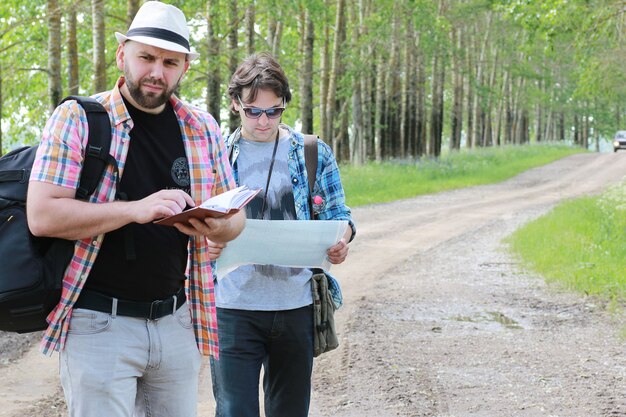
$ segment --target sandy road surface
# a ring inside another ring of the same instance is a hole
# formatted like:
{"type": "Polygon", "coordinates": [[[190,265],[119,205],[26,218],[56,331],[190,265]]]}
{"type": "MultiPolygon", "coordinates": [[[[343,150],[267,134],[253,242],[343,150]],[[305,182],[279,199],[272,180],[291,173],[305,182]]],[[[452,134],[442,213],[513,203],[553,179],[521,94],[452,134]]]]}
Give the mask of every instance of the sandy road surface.
{"type": "MultiPolygon", "coordinates": [[[[359,232],[347,263],[332,269],[342,283],[346,304],[336,315],[341,345],[339,349],[316,359],[311,416],[429,416],[450,417],[557,416],[564,417],[626,416],[626,341],[618,334],[626,325],[623,315],[608,314],[596,301],[545,284],[541,278],[523,271],[508,253],[502,239],[524,223],[544,213],[561,200],[598,192],[626,176],[626,153],[576,155],[526,173],[499,184],[449,192],[353,210],[359,232]]],[[[0,337],[0,416],[62,416],[63,404],[59,399],[56,359],[44,359],[31,350],[20,360],[9,360],[17,345],[29,339],[4,335],[0,337]]],[[[206,365],[202,371],[200,416],[211,416],[210,376],[206,365]]]]}

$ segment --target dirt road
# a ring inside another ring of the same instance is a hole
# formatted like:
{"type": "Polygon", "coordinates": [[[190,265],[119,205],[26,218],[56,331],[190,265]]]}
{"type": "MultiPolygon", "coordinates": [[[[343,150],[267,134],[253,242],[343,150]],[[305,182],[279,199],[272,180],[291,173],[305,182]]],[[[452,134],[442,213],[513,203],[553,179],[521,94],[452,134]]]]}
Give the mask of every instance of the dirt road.
{"type": "MultiPolygon", "coordinates": [[[[332,268],[342,284],[346,304],[336,315],[341,347],[316,359],[311,416],[374,417],[399,416],[464,417],[569,417],[626,416],[626,317],[606,312],[598,301],[546,285],[541,277],[525,272],[507,252],[502,239],[524,223],[544,213],[561,200],[598,192],[626,176],[626,153],[577,155],[525,173],[501,184],[448,192],[353,210],[359,231],[346,264],[332,268]]],[[[30,349],[22,359],[7,361],[13,345],[26,339],[18,337],[8,341],[7,336],[0,337],[1,354],[0,381],[0,416],[62,416],[55,359],[41,358],[30,349]]],[[[200,417],[212,415],[213,403],[210,393],[210,376],[206,365],[202,371],[200,417]]]]}

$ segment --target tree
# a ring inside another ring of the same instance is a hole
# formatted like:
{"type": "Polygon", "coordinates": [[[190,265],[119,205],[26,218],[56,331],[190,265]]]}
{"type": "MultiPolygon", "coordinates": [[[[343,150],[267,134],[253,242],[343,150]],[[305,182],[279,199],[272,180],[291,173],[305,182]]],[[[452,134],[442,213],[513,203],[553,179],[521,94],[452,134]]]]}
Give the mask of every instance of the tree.
{"type": "MultiPolygon", "coordinates": [[[[292,108],[283,115],[284,122],[318,134],[332,145],[339,160],[353,163],[397,157],[418,159],[426,153],[436,157],[447,140],[450,149],[460,149],[463,139],[468,147],[569,139],[580,145],[610,137],[625,120],[626,74],[623,70],[626,45],[624,41],[625,13],[622,0],[559,1],[461,0],[360,0],[349,3],[344,0],[300,0],[288,3],[269,0],[187,0],[182,7],[191,25],[191,47],[201,52],[177,94],[195,104],[205,106],[219,122],[228,105],[224,93],[224,84],[244,54],[265,50],[273,51],[294,87],[292,108]]],[[[0,143],[4,148],[37,141],[50,109],[63,94],[63,90],[87,94],[111,88],[105,81],[116,75],[114,30],[125,32],[141,0],[48,0],[44,3],[4,0],[0,5],[0,143]]],[[[222,122],[224,132],[237,126],[239,120],[232,116],[222,122]]]]}
{"type": "Polygon", "coordinates": [[[139,8],[140,1],[138,0],[127,0],[127,9],[126,22],[128,27],[129,27],[137,12],[139,8]]]}
{"type": "MultiPolygon", "coordinates": [[[[238,34],[237,29],[239,25],[238,9],[237,0],[229,0],[229,21],[228,44],[228,62],[229,74],[233,74],[239,64],[239,57],[238,53],[239,49],[238,44],[238,34]]],[[[239,124],[239,116],[233,112],[229,112],[229,131],[232,132],[236,129],[239,124]]]]}
{"type": "Polygon", "coordinates": [[[49,86],[48,90],[50,101],[50,113],[58,104],[62,97],[61,68],[61,9],[58,0],[47,0],[48,14],[48,72],[49,86]]]}
{"type": "Polygon", "coordinates": [[[334,154],[339,156],[339,138],[335,131],[335,115],[338,109],[338,103],[336,103],[336,96],[338,84],[342,69],[340,50],[344,40],[346,27],[345,22],[345,0],[336,0],[336,17],[334,29],[335,35],[333,43],[331,68],[328,79],[328,91],[326,103],[326,109],[324,135],[331,142],[334,154]]]}
{"type": "Polygon", "coordinates": [[[105,5],[104,0],[92,0],[93,40],[93,57],[95,73],[94,76],[93,92],[99,92],[107,89],[106,63],[105,40],[105,5]]]}
{"type": "Polygon", "coordinates": [[[314,44],[315,34],[313,21],[309,10],[305,10],[301,13],[302,19],[301,25],[302,29],[301,49],[302,53],[302,67],[300,79],[301,111],[302,131],[309,133],[314,131],[313,124],[313,72],[314,50],[314,44]]]}
{"type": "Polygon", "coordinates": [[[206,107],[208,112],[213,115],[219,124],[221,120],[220,111],[222,103],[221,82],[221,60],[220,62],[222,40],[218,35],[218,29],[217,24],[220,19],[218,1],[214,0],[206,0],[205,17],[207,28],[206,42],[204,50],[207,58],[206,85],[206,107]]]}
{"type": "Polygon", "coordinates": [[[77,31],[77,16],[76,9],[72,8],[67,12],[67,46],[68,90],[71,95],[79,95],[79,75],[77,31]]]}

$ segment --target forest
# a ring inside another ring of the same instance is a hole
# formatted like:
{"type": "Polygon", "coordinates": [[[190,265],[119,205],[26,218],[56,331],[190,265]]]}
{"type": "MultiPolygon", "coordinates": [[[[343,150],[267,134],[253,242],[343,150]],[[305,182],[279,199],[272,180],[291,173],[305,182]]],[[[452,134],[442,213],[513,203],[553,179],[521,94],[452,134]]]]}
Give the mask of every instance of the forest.
{"type": "MultiPolygon", "coordinates": [[[[340,162],[358,165],[369,161],[414,160],[464,148],[561,141],[592,148],[626,126],[626,1],[622,0],[238,0],[164,0],[183,9],[192,28],[192,47],[202,56],[192,64],[178,92],[179,97],[208,110],[219,122],[225,135],[239,122],[229,111],[225,90],[231,74],[242,59],[255,51],[272,51],[286,70],[294,97],[282,120],[305,133],[316,133],[331,146],[340,162]]],[[[23,144],[36,144],[49,114],[63,97],[70,94],[88,95],[110,89],[120,73],[115,64],[116,31],[125,33],[141,2],[137,0],[1,0],[0,13],[0,153],[23,144]]]]}

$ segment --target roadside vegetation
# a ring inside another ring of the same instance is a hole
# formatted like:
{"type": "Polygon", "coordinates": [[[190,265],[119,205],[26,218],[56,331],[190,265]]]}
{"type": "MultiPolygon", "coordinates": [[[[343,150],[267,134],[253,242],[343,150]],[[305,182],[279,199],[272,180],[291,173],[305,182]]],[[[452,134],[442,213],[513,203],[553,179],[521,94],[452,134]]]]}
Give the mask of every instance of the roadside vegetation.
{"type": "MultiPolygon", "coordinates": [[[[572,290],[585,294],[599,297],[608,303],[609,307],[621,311],[626,303],[626,180],[618,185],[610,188],[600,196],[583,198],[564,202],[549,213],[519,229],[507,239],[512,251],[520,258],[524,266],[537,272],[552,282],[557,282],[572,290]]],[[[380,203],[448,190],[477,185],[500,182],[527,170],[585,150],[552,143],[543,145],[504,146],[495,148],[477,148],[446,154],[437,159],[424,158],[414,161],[400,161],[381,163],[370,163],[362,166],[346,165],[341,167],[342,180],[346,193],[348,205],[352,207],[380,203]]]]}
{"type": "Polygon", "coordinates": [[[581,148],[551,143],[538,145],[508,145],[497,147],[467,149],[446,154],[437,159],[423,158],[415,160],[378,163],[370,163],[361,166],[345,165],[341,166],[341,175],[347,198],[348,205],[352,207],[363,205],[387,202],[432,193],[471,186],[500,182],[531,168],[538,167],[572,154],[585,151],[581,148]]]}
{"type": "Polygon", "coordinates": [[[507,239],[512,249],[521,258],[524,265],[538,272],[549,281],[558,282],[569,288],[588,295],[598,296],[602,299],[608,301],[609,307],[621,312],[626,303],[626,180],[619,184],[608,189],[604,194],[594,197],[586,197],[562,203],[549,213],[519,229],[507,239]]]}

